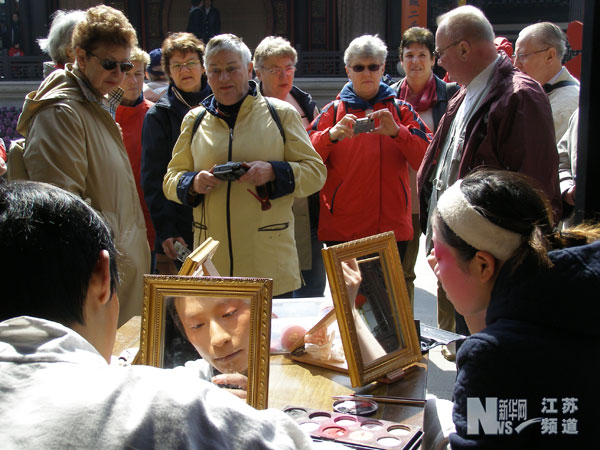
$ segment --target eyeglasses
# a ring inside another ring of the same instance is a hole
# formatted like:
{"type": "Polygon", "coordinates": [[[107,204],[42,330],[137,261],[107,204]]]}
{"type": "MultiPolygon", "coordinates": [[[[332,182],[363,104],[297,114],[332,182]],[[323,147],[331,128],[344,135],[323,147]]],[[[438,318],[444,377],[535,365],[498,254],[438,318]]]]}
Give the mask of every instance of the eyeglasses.
{"type": "Polygon", "coordinates": [[[528,54],[519,53],[512,56],[513,63],[515,61],[525,62],[528,57],[532,55],[544,52],[550,49],[550,47],[544,49],[528,53],[528,54]]]}
{"type": "Polygon", "coordinates": [[[463,39],[459,40],[458,40],[450,44],[444,48],[440,50],[434,50],[434,52],[433,53],[436,58],[439,59],[443,56],[444,52],[450,48],[457,45],[463,41],[463,39]]]}
{"type": "Polygon", "coordinates": [[[296,70],[296,66],[290,65],[283,68],[276,66],[274,66],[269,68],[263,67],[264,70],[274,75],[280,76],[282,73],[288,76],[293,74],[296,70]]]}
{"type": "Polygon", "coordinates": [[[184,67],[190,70],[191,70],[195,67],[200,64],[200,60],[191,60],[184,63],[182,63],[170,64],[170,68],[172,72],[173,71],[177,72],[181,71],[184,67]]]}
{"type": "Polygon", "coordinates": [[[355,72],[359,73],[364,71],[366,67],[370,72],[375,72],[379,70],[382,65],[383,64],[371,64],[367,66],[361,64],[357,64],[353,66],[351,66],[351,69],[355,72]]]}
{"type": "Polygon", "coordinates": [[[108,59],[104,59],[104,60],[100,58],[92,52],[88,50],[87,54],[91,55],[98,59],[103,69],[107,71],[111,71],[115,69],[119,65],[121,72],[126,73],[133,69],[134,65],[131,61],[119,62],[112,60],[108,59]]]}

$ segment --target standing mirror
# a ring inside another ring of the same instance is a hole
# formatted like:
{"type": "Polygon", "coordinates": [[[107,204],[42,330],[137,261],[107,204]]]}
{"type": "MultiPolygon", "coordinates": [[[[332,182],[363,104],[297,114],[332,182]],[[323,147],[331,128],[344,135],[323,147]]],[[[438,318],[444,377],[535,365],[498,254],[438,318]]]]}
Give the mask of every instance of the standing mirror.
{"type": "Polygon", "coordinates": [[[378,379],[381,379],[420,360],[422,356],[412,311],[406,288],[394,233],[389,232],[333,246],[322,250],[351,381],[353,386],[361,386],[378,379]]]}
{"type": "Polygon", "coordinates": [[[216,384],[247,400],[248,404],[258,409],[267,408],[272,286],[271,279],[144,275],[145,293],[139,356],[136,363],[159,367],[193,371],[201,378],[216,384]]]}

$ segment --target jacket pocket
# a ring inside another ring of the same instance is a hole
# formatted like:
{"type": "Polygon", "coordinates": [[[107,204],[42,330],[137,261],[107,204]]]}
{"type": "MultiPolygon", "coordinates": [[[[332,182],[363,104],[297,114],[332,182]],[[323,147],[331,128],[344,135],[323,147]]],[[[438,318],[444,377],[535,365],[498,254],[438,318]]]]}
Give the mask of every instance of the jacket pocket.
{"type": "Polygon", "coordinates": [[[405,206],[405,210],[409,209],[408,208],[408,204],[410,192],[408,192],[404,183],[402,177],[399,177],[400,184],[402,188],[404,194],[405,206]]]}
{"type": "Polygon", "coordinates": [[[260,227],[258,229],[259,232],[268,231],[279,231],[287,229],[289,226],[289,222],[283,222],[285,223],[280,223],[272,224],[260,227]]]}

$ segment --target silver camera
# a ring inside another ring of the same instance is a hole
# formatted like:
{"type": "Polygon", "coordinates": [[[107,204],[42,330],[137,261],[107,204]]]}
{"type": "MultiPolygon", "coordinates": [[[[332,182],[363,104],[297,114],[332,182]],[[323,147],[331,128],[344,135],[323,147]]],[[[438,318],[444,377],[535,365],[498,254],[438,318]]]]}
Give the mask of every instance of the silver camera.
{"type": "Polygon", "coordinates": [[[360,118],[356,120],[354,127],[354,134],[356,135],[361,133],[370,132],[374,130],[374,119],[369,117],[364,117],[366,118],[360,118]]]}

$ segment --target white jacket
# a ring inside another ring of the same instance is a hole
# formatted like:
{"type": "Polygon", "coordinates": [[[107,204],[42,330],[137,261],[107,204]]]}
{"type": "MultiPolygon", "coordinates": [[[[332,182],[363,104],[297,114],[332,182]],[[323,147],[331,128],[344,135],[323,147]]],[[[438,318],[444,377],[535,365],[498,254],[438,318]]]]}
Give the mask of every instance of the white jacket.
{"type": "Polygon", "coordinates": [[[239,449],[311,449],[313,445],[309,437],[300,430],[293,420],[278,410],[255,410],[236,397],[184,370],[176,371],[143,366],[116,367],[108,365],[94,347],[74,331],[54,322],[28,317],[20,317],[0,322],[0,446],[4,449],[47,449],[72,448],[99,449],[148,448],[239,449]]]}

